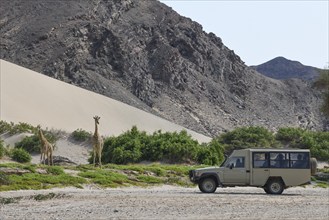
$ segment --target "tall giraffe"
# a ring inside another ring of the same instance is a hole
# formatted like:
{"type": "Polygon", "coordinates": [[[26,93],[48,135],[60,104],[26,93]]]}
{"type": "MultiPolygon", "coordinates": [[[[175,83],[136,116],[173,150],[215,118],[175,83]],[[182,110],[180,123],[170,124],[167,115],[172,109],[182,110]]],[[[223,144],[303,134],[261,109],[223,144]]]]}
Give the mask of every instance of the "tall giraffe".
{"type": "Polygon", "coordinates": [[[47,157],[48,163],[48,165],[53,165],[53,145],[47,141],[47,140],[43,134],[40,124],[36,127],[38,128],[38,132],[41,143],[41,147],[40,149],[41,153],[40,162],[41,164],[43,160],[43,164],[45,164],[46,157],[47,157]]]}
{"type": "Polygon", "coordinates": [[[95,161],[96,161],[96,157],[98,157],[98,163],[100,166],[101,167],[102,165],[101,160],[103,145],[104,144],[103,139],[100,135],[98,131],[98,126],[100,117],[98,116],[94,116],[95,124],[95,131],[92,139],[93,141],[93,162],[94,166],[96,166],[95,161]]]}

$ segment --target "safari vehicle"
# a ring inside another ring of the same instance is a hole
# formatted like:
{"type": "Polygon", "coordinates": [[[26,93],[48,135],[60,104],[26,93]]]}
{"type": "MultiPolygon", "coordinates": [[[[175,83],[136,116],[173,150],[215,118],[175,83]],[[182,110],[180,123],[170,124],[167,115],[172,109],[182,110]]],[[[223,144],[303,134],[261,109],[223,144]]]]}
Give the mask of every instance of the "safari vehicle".
{"type": "Polygon", "coordinates": [[[223,187],[246,186],[262,187],[267,194],[281,194],[286,188],[310,183],[311,177],[311,169],[314,173],[316,169],[316,161],[314,158],[310,159],[310,151],[306,149],[244,149],[242,150],[235,150],[223,163],[220,167],[208,167],[189,171],[189,176],[191,181],[198,184],[200,190],[205,193],[211,193],[215,192],[218,186],[223,187]]]}

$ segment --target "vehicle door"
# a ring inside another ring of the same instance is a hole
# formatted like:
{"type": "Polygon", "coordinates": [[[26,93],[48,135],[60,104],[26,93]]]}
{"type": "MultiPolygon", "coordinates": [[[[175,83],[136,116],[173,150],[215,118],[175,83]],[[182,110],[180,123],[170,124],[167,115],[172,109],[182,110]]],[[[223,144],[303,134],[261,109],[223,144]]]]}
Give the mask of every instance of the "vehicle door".
{"type": "Polygon", "coordinates": [[[233,157],[228,159],[228,160],[225,164],[223,175],[223,181],[222,181],[224,185],[247,185],[249,182],[249,173],[247,173],[246,168],[246,164],[245,157],[239,156],[235,157],[233,157]]]}
{"type": "Polygon", "coordinates": [[[256,186],[264,186],[267,181],[270,174],[269,163],[269,153],[267,152],[253,152],[252,157],[252,166],[251,177],[252,175],[251,181],[251,185],[256,186]]]}

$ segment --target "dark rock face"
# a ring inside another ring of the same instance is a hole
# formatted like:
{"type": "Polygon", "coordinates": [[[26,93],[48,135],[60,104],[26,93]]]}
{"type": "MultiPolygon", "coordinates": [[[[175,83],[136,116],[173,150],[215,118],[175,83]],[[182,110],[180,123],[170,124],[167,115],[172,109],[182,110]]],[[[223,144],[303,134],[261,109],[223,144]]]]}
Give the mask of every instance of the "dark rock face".
{"type": "Polygon", "coordinates": [[[283,126],[296,126],[321,130],[325,125],[319,111],[320,96],[301,80],[279,81],[265,77],[246,65],[235,53],[224,45],[220,38],[211,33],[205,33],[199,24],[181,16],[162,3],[151,0],[120,0],[109,1],[101,0],[79,1],[7,1],[0,8],[1,58],[75,85],[100,93],[157,115],[201,133],[211,136],[238,126],[261,125],[273,130],[283,126]]]}
{"type": "Polygon", "coordinates": [[[277,57],[265,63],[256,66],[252,66],[252,68],[266,76],[276,79],[286,79],[297,78],[305,80],[314,80],[319,74],[319,69],[310,66],[306,66],[297,61],[292,61],[287,59],[283,57],[277,57]]]}
{"type": "MultiPolygon", "coordinates": [[[[61,156],[53,156],[53,164],[55,165],[59,165],[63,166],[68,165],[77,165],[76,163],[72,161],[68,158],[61,156]]],[[[45,164],[48,164],[48,158],[44,160],[45,164]]]]}

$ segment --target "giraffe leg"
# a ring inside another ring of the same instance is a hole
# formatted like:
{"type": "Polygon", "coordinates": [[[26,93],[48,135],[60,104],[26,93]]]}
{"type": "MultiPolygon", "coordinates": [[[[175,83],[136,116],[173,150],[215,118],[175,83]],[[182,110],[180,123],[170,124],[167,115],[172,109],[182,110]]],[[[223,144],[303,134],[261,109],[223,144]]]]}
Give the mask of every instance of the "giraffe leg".
{"type": "Polygon", "coordinates": [[[98,156],[99,160],[98,158],[99,162],[98,160],[99,163],[99,166],[102,167],[101,158],[101,152],[98,152],[98,156]]]}
{"type": "Polygon", "coordinates": [[[44,166],[45,164],[45,153],[46,152],[42,151],[41,156],[41,162],[44,166]]]}
{"type": "Polygon", "coordinates": [[[49,155],[49,151],[47,149],[47,163],[48,167],[50,164],[49,155]]]}
{"type": "Polygon", "coordinates": [[[50,165],[53,166],[53,155],[51,150],[50,155],[50,165]]]}
{"type": "Polygon", "coordinates": [[[96,166],[95,162],[96,156],[95,146],[93,149],[93,165],[96,166]]]}

